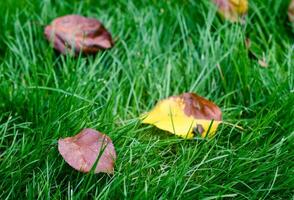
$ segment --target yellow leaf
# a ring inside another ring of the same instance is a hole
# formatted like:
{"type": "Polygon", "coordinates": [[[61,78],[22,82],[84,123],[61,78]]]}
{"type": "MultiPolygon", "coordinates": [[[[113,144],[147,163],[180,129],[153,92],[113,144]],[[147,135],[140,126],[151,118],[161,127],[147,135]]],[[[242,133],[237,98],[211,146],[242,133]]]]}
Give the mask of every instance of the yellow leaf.
{"type": "Polygon", "coordinates": [[[218,8],[219,13],[225,18],[233,22],[241,21],[239,20],[246,15],[248,11],[248,0],[213,0],[213,1],[218,8]]]}
{"type": "Polygon", "coordinates": [[[206,137],[209,129],[209,136],[213,136],[215,133],[218,126],[221,123],[222,117],[221,109],[212,102],[201,97],[196,94],[192,93],[185,93],[178,96],[173,96],[158,102],[156,106],[149,112],[143,115],[143,123],[147,124],[151,124],[161,129],[169,132],[184,138],[193,139],[198,133],[202,137],[206,137]]]}

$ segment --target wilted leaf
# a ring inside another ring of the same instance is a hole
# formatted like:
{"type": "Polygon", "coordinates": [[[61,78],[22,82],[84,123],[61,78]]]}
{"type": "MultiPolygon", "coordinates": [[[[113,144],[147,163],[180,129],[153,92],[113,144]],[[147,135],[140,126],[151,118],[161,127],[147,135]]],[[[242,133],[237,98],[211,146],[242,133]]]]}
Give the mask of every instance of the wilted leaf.
{"type": "Polygon", "coordinates": [[[218,126],[221,122],[222,118],[222,114],[220,108],[210,101],[196,94],[192,93],[185,93],[179,96],[173,96],[163,100],[157,103],[157,104],[150,112],[143,116],[143,123],[147,124],[151,124],[163,130],[165,130],[182,137],[192,139],[195,135],[199,134],[203,137],[206,137],[209,129],[209,136],[213,136],[218,126]]]}
{"type": "Polygon", "coordinates": [[[218,8],[219,13],[225,18],[233,22],[235,22],[239,21],[247,14],[248,10],[248,0],[213,0],[213,1],[216,5],[218,8]]]}
{"type": "Polygon", "coordinates": [[[75,55],[81,52],[85,54],[92,54],[102,49],[107,49],[112,47],[113,43],[112,38],[110,34],[105,28],[98,20],[77,15],[68,15],[56,19],[49,25],[45,29],[45,35],[48,40],[53,43],[55,49],[64,54],[68,52],[74,51],[75,55]]]}
{"type": "Polygon", "coordinates": [[[96,167],[94,171],[96,173],[103,172],[112,174],[114,170],[114,163],[116,159],[116,154],[113,143],[109,137],[95,130],[91,129],[84,129],[78,134],[72,137],[68,137],[63,139],[59,139],[58,144],[58,149],[60,153],[67,163],[74,168],[79,171],[88,172],[92,169],[93,165],[97,163],[96,167]]]}
{"type": "Polygon", "coordinates": [[[292,0],[289,6],[288,13],[288,15],[290,22],[294,23],[294,0],[292,0]]]}

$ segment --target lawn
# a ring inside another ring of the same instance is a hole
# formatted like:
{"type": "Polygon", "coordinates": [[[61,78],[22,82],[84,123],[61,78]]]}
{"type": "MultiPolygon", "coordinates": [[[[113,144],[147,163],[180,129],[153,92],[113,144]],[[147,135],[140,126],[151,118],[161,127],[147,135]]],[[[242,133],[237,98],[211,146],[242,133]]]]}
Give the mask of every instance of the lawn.
{"type": "Polygon", "coordinates": [[[31,0],[1,0],[0,5],[0,190],[0,199],[189,199],[290,199],[294,198],[294,34],[287,18],[288,0],[251,0],[248,18],[245,24],[231,23],[222,19],[209,1],[191,0],[166,1],[134,0],[87,0],[83,1],[31,0]],[[148,111],[161,99],[185,92],[194,92],[214,102],[222,109],[224,124],[220,125],[214,138],[186,140],[140,123],[139,116],[148,111]],[[92,56],[62,56],[54,51],[44,36],[44,27],[57,17],[73,13],[96,18],[102,21],[115,38],[115,47],[92,56]],[[86,127],[96,129],[112,137],[117,154],[114,175],[80,173],[69,166],[58,153],[57,144],[58,139],[74,135],[86,127]],[[264,55],[269,67],[263,67],[258,64],[258,57],[264,55]],[[248,50],[244,42],[246,38],[250,38],[253,48],[248,50]]]}

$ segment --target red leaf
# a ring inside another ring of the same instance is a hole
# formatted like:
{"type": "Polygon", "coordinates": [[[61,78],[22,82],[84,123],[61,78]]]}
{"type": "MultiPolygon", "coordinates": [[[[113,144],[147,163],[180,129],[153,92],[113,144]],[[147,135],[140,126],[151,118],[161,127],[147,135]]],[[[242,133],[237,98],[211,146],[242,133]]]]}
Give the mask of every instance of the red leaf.
{"type": "Polygon", "coordinates": [[[74,168],[79,171],[85,172],[89,172],[95,163],[98,157],[98,162],[94,171],[96,173],[103,172],[107,173],[112,174],[114,170],[114,163],[116,159],[116,154],[113,143],[109,137],[95,130],[87,128],[83,130],[78,134],[72,137],[68,137],[63,139],[59,139],[58,144],[58,149],[60,153],[67,163],[74,168]]]}
{"type": "Polygon", "coordinates": [[[85,54],[91,54],[95,53],[100,50],[105,49],[111,48],[113,45],[113,41],[111,36],[109,32],[105,28],[98,20],[77,15],[68,15],[56,19],[52,21],[51,25],[48,25],[45,29],[45,35],[48,40],[53,43],[55,49],[64,54],[68,51],[74,50],[74,53],[77,54],[81,52],[85,54]]]}

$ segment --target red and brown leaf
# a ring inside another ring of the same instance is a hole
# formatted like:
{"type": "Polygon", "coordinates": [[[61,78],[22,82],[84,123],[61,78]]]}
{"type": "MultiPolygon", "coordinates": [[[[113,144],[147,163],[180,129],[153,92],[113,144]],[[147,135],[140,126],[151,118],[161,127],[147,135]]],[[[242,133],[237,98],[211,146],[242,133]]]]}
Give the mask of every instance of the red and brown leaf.
{"type": "Polygon", "coordinates": [[[46,26],[45,31],[45,35],[48,40],[53,44],[55,49],[64,54],[70,51],[74,51],[75,55],[81,52],[84,54],[92,54],[97,52],[100,50],[111,48],[113,45],[113,41],[111,35],[102,24],[98,20],[77,15],[68,15],[56,19],[52,21],[51,25],[46,26]]]}
{"type": "Polygon", "coordinates": [[[114,171],[114,165],[116,158],[116,154],[114,146],[111,140],[108,136],[97,131],[89,128],[83,130],[78,134],[72,137],[68,137],[63,139],[59,139],[58,144],[58,149],[60,153],[65,160],[70,166],[79,171],[84,172],[89,172],[92,168],[98,158],[96,167],[94,171],[96,173],[102,172],[112,174],[114,171]]]}

